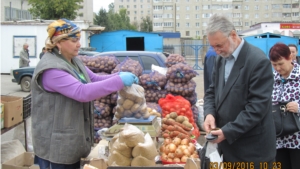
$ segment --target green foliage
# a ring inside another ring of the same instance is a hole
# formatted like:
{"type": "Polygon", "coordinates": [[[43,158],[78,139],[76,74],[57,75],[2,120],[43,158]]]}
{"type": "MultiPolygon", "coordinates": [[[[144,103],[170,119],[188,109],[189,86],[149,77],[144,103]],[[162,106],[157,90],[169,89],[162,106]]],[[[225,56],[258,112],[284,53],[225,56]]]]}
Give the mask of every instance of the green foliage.
{"type": "Polygon", "coordinates": [[[48,20],[56,20],[61,18],[65,18],[70,20],[74,20],[76,18],[77,14],[77,10],[83,7],[79,4],[84,1],[82,0],[28,0],[28,4],[32,6],[29,10],[32,15],[37,18],[48,20]]]}
{"type": "Polygon", "coordinates": [[[132,24],[130,24],[130,19],[127,15],[127,10],[125,9],[120,9],[119,13],[115,13],[114,10],[114,5],[112,2],[109,6],[109,10],[107,13],[105,9],[101,8],[98,13],[98,14],[95,15],[94,19],[94,23],[95,25],[99,25],[105,27],[105,31],[125,30],[137,30],[137,26],[132,24]]]}
{"type": "Polygon", "coordinates": [[[140,30],[144,32],[152,32],[153,30],[153,26],[152,28],[153,23],[149,16],[146,16],[146,18],[142,18],[142,22],[140,24],[140,30]]]}

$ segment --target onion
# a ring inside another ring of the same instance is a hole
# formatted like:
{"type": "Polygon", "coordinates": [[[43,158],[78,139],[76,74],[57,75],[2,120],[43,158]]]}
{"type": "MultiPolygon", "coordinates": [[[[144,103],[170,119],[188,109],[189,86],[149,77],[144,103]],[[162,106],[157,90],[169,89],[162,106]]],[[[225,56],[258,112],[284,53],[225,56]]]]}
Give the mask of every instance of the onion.
{"type": "Polygon", "coordinates": [[[186,145],[181,145],[181,149],[184,150],[188,148],[188,146],[186,145]]]}
{"type": "Polygon", "coordinates": [[[171,143],[173,141],[169,138],[165,138],[164,140],[164,144],[167,145],[171,143]]]}
{"type": "Polygon", "coordinates": [[[189,140],[185,138],[183,140],[182,138],[181,145],[189,145],[189,140]]]}
{"type": "Polygon", "coordinates": [[[195,150],[195,147],[193,146],[188,146],[188,149],[191,154],[193,154],[195,150]]]}
{"type": "Polygon", "coordinates": [[[173,160],[173,162],[179,162],[177,163],[181,162],[180,158],[175,157],[173,160]]]}
{"type": "Polygon", "coordinates": [[[181,144],[181,139],[177,137],[175,138],[174,139],[172,142],[173,143],[177,146],[181,144]]]}
{"type": "Polygon", "coordinates": [[[192,156],[191,155],[190,151],[188,149],[184,149],[186,150],[183,150],[183,154],[187,156],[188,157],[192,156]]]}
{"type": "Polygon", "coordinates": [[[175,152],[175,157],[181,158],[183,155],[183,151],[179,148],[177,148],[175,152]]]}
{"type": "Polygon", "coordinates": [[[168,156],[168,160],[169,158],[174,159],[175,158],[175,154],[173,153],[169,153],[168,156]]]}
{"type": "Polygon", "coordinates": [[[162,153],[161,158],[162,160],[167,161],[168,157],[166,153],[162,153]]]}
{"type": "Polygon", "coordinates": [[[188,158],[188,157],[184,155],[183,157],[182,155],[181,162],[186,162],[188,158]]]}
{"type": "Polygon", "coordinates": [[[176,147],[177,148],[175,144],[171,143],[170,143],[167,148],[168,148],[169,152],[170,153],[174,153],[176,151],[176,147]]]}

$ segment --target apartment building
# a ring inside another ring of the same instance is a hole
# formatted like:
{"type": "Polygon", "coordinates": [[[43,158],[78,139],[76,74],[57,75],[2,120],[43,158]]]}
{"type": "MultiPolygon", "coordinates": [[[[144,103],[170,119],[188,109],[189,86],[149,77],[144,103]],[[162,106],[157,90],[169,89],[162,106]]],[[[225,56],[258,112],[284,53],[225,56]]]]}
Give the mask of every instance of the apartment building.
{"type": "MultiPolygon", "coordinates": [[[[28,5],[28,0],[1,0],[1,22],[6,21],[14,21],[27,20],[31,20],[34,18],[33,17],[28,10],[28,9],[32,6],[28,5]]],[[[78,15],[76,19],[74,20],[93,22],[93,0],[83,0],[82,4],[82,8],[77,11],[78,15]]]]}
{"type": "Polygon", "coordinates": [[[232,21],[236,27],[237,31],[246,30],[250,28],[250,26],[263,22],[299,22],[300,18],[299,13],[300,13],[299,0],[114,0],[115,8],[116,11],[122,8],[126,8],[128,16],[130,17],[130,21],[140,23],[142,18],[149,15],[153,22],[153,31],[164,32],[180,32],[182,38],[202,38],[206,33],[205,29],[206,29],[209,17],[215,13],[222,13],[228,16],[232,21]]]}

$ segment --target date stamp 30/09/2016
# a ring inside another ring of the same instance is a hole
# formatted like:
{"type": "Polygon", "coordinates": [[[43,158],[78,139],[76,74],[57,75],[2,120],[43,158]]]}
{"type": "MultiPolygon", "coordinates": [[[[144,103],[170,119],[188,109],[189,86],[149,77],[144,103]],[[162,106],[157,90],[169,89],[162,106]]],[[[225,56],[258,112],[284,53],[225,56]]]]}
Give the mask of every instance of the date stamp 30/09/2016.
{"type": "MultiPolygon", "coordinates": [[[[212,169],[255,169],[257,168],[254,168],[254,162],[219,162],[210,162],[209,168],[212,169]]],[[[279,162],[267,163],[269,162],[261,162],[259,163],[259,167],[258,169],[281,169],[281,163],[279,162]]]]}

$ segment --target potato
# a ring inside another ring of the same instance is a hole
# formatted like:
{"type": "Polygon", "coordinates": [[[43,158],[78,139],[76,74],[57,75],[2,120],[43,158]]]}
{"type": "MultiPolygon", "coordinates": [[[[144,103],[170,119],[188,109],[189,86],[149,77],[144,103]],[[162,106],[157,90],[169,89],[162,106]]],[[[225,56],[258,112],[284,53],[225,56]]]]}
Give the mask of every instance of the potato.
{"type": "Polygon", "coordinates": [[[128,110],[129,109],[134,105],[134,102],[132,100],[126,99],[123,103],[123,105],[122,105],[124,109],[128,110]]]}
{"type": "Polygon", "coordinates": [[[139,107],[141,106],[139,104],[135,104],[131,107],[130,111],[131,109],[131,112],[137,112],[139,107]]]}

